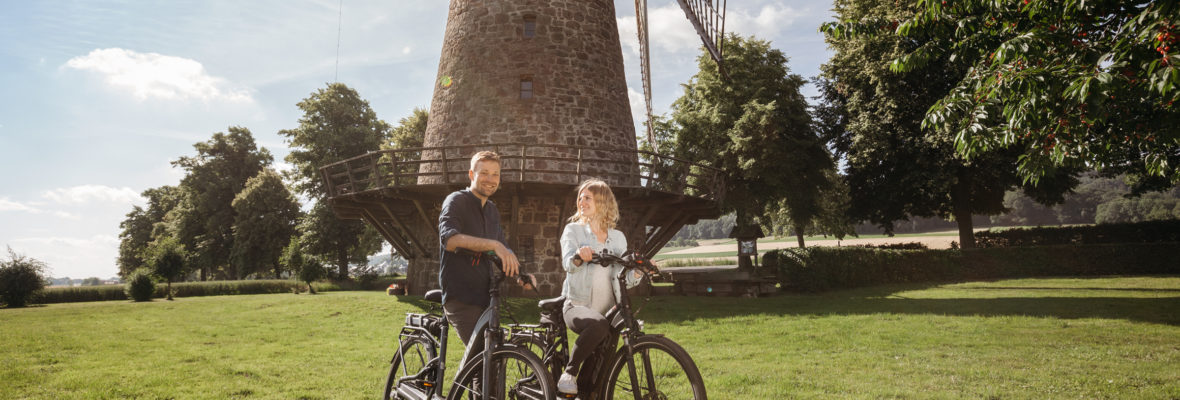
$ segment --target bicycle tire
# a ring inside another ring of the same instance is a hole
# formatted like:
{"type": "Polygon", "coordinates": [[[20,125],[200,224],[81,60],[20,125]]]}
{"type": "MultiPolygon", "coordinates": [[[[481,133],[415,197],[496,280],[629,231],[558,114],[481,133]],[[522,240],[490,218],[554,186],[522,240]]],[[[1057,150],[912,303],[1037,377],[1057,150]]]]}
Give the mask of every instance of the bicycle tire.
{"type": "Polygon", "coordinates": [[[547,371],[554,377],[559,377],[564,368],[564,361],[559,360],[557,356],[548,363],[545,362],[545,355],[548,345],[543,338],[531,334],[529,335],[515,335],[510,338],[508,343],[522,348],[536,355],[542,362],[545,366],[547,371]]]}
{"type": "MultiPolygon", "coordinates": [[[[493,397],[497,399],[541,399],[546,400],[555,398],[557,393],[554,381],[545,373],[537,373],[545,370],[539,358],[534,354],[518,347],[498,348],[491,356],[496,370],[504,371],[504,375],[496,380],[500,384],[493,397]]],[[[482,372],[483,353],[474,356],[469,363],[462,368],[448,394],[447,400],[472,399],[481,399],[481,391],[478,379],[482,372]]]]}
{"type": "MultiPolygon", "coordinates": [[[[417,373],[427,366],[428,362],[435,357],[437,352],[432,341],[420,336],[409,336],[399,344],[400,350],[393,355],[382,395],[383,400],[397,399],[395,384],[400,378],[417,373]]],[[[408,383],[417,385],[414,389],[425,392],[425,386],[420,383],[408,383]]],[[[427,378],[432,378],[434,374],[427,374],[427,378]]]]}
{"type": "Polygon", "coordinates": [[[632,388],[638,386],[641,391],[639,399],[683,399],[706,400],[707,396],[703,380],[695,363],[683,348],[671,340],[664,337],[648,335],[636,339],[634,347],[636,374],[639,385],[632,385],[626,348],[621,348],[615,355],[602,396],[603,399],[635,399],[632,388]]]}

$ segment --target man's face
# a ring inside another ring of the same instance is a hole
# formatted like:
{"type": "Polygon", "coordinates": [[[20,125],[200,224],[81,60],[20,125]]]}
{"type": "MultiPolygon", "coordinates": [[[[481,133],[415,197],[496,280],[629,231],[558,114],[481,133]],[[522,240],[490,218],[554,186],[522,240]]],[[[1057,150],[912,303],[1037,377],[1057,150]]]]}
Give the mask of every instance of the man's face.
{"type": "Polygon", "coordinates": [[[497,191],[500,181],[500,175],[501,167],[500,163],[493,161],[478,161],[473,170],[469,171],[469,177],[471,181],[471,185],[470,190],[483,200],[487,199],[497,191]]]}

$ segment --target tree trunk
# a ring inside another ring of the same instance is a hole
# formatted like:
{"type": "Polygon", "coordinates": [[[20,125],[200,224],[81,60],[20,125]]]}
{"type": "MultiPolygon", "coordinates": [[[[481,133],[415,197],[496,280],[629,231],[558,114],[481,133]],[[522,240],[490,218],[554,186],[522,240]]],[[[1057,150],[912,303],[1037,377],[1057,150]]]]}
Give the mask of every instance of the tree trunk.
{"type": "Polygon", "coordinates": [[[953,214],[958,226],[960,243],[962,249],[975,248],[975,241],[974,237],[971,204],[971,191],[973,175],[969,167],[960,167],[957,174],[958,178],[953,190],[953,214]]]}
{"type": "Polygon", "coordinates": [[[347,250],[339,250],[338,253],[337,260],[339,279],[346,280],[348,279],[348,254],[347,250]]]}
{"type": "Polygon", "coordinates": [[[171,288],[171,279],[167,280],[166,289],[166,298],[168,301],[172,301],[173,299],[171,288]]]}
{"type": "Polygon", "coordinates": [[[805,246],[804,239],[803,230],[800,226],[795,226],[794,229],[796,234],[798,246],[800,248],[804,248],[805,246]]]}
{"type": "Polygon", "coordinates": [[[317,294],[312,286],[310,280],[307,284],[309,289],[309,294],[317,294]]]}

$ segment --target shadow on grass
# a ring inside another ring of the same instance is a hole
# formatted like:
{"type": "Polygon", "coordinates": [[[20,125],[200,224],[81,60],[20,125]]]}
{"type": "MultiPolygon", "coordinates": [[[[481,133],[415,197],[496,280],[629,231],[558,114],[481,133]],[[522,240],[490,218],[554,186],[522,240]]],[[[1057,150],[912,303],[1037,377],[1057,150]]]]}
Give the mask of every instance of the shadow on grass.
{"type": "MultiPolygon", "coordinates": [[[[1071,319],[1099,318],[1124,320],[1180,326],[1180,288],[1145,288],[1103,287],[1099,284],[1089,284],[1081,287],[1015,286],[1008,284],[956,287],[951,290],[979,297],[945,298],[905,298],[896,294],[944,286],[948,283],[927,283],[921,284],[887,285],[816,294],[785,294],[761,298],[654,296],[647,300],[642,296],[631,296],[636,308],[642,307],[639,317],[652,323],[672,323],[702,319],[713,319],[747,315],[802,316],[896,314],[997,317],[1002,316],[1020,316],[1071,319]],[[1003,291],[1024,291],[1041,293],[1045,296],[994,297],[1003,291]],[[1149,294],[1155,297],[1129,297],[1134,292],[1149,294]],[[1054,296],[1053,291],[1073,293],[1067,296],[1054,296]],[[1094,296],[1077,295],[1083,291],[1096,292],[1094,296]]],[[[503,316],[505,324],[512,322],[511,315],[520,323],[537,323],[539,311],[536,298],[509,298],[504,300],[503,316]]],[[[428,312],[430,304],[418,296],[397,296],[399,302],[412,305],[421,312],[428,312]]],[[[1099,277],[1071,277],[1068,279],[1103,279],[1099,277]]]]}
{"type": "MultiPolygon", "coordinates": [[[[748,315],[796,316],[857,315],[888,314],[998,317],[1003,316],[1021,316],[1068,319],[1083,319],[1090,318],[1115,319],[1180,326],[1180,292],[1166,289],[1147,289],[1140,292],[1162,293],[1175,293],[1175,297],[1121,297],[1108,295],[1091,297],[1068,296],[1004,297],[962,298],[921,298],[887,297],[861,291],[840,292],[822,295],[787,295],[756,299],[677,297],[653,298],[642,318],[655,323],[708,319],[748,315]]],[[[1015,288],[1021,290],[1075,290],[1063,288],[1015,288]]],[[[1133,291],[1120,288],[1114,291],[1133,291]]],[[[995,292],[989,288],[984,291],[995,292]]]]}

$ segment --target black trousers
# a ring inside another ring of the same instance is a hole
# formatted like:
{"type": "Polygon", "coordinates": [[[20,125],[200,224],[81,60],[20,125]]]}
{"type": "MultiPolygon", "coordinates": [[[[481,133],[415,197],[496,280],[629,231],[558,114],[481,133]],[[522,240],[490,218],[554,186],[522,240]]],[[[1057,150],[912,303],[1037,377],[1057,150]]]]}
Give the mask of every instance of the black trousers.
{"type": "Polygon", "coordinates": [[[564,309],[564,318],[566,325],[579,336],[573,344],[571,358],[565,369],[566,373],[576,376],[580,370],[583,363],[609,333],[610,325],[604,316],[584,306],[577,306],[567,303],[564,309]]]}

